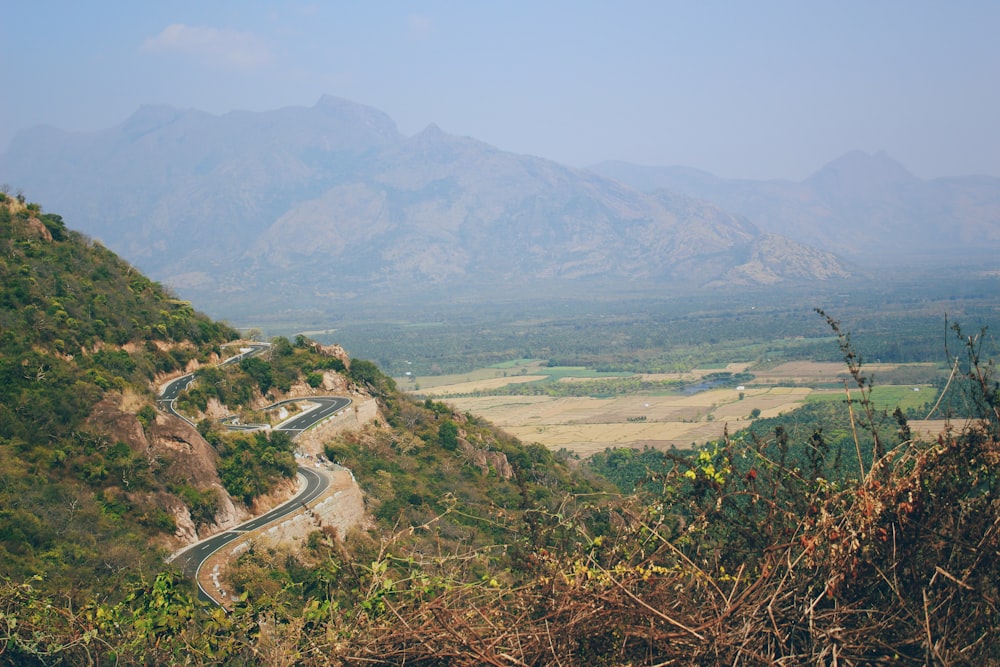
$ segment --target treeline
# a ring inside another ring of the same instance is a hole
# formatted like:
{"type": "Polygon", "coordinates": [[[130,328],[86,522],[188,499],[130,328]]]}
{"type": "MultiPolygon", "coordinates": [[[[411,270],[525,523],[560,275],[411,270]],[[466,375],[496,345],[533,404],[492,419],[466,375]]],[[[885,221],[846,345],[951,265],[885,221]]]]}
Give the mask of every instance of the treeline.
{"type": "MultiPolygon", "coordinates": [[[[408,371],[420,375],[460,373],[519,358],[548,359],[559,365],[584,366],[604,371],[645,373],[680,372],[714,363],[803,360],[839,361],[835,338],[812,307],[823,303],[856,335],[858,351],[866,361],[891,363],[946,362],[944,314],[996,328],[1000,324],[995,311],[996,281],[966,279],[935,284],[883,286],[878,290],[858,290],[851,294],[749,293],[731,296],[712,294],[666,300],[627,298],[614,302],[589,301],[585,302],[521,303],[515,310],[503,304],[477,307],[475,311],[440,310],[397,313],[385,322],[337,322],[337,340],[356,353],[373,360],[390,375],[399,376],[408,371]],[[409,318],[413,325],[399,325],[400,318],[409,318]]],[[[994,340],[989,347],[994,354],[999,350],[994,340]]]]}
{"type": "Polygon", "coordinates": [[[697,391],[703,388],[711,388],[749,384],[754,378],[753,374],[743,373],[715,372],[695,380],[665,379],[652,379],[640,376],[602,378],[594,379],[574,379],[568,382],[560,381],[556,378],[548,378],[531,382],[519,382],[493,388],[479,390],[460,395],[473,397],[486,396],[539,396],[562,397],[605,397],[645,393],[697,391]]]}
{"type": "Polygon", "coordinates": [[[667,391],[677,391],[686,383],[676,380],[651,380],[636,376],[632,377],[606,378],[579,380],[575,379],[570,382],[561,382],[551,378],[530,382],[512,383],[504,386],[470,392],[466,396],[510,396],[599,397],[634,394],[642,392],[667,391]]]}

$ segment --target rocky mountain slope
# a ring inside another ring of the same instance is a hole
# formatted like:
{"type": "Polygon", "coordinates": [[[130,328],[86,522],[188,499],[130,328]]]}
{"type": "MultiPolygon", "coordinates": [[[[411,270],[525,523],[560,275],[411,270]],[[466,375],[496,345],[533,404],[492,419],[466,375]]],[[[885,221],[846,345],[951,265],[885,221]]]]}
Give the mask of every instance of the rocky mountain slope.
{"type": "Polygon", "coordinates": [[[849,272],[832,254],[804,247],[800,242],[768,243],[755,224],[687,196],[648,195],[604,177],[537,158],[507,153],[473,139],[451,136],[433,126],[413,137],[401,137],[390,118],[374,109],[327,97],[311,108],[290,108],[264,113],[235,112],[221,116],[162,107],[145,107],[119,126],[103,132],[76,135],[44,127],[19,134],[0,161],[0,178],[79,215],[73,223],[118,251],[161,280],[225,315],[239,302],[259,305],[262,290],[282,301],[308,302],[433,289],[486,292],[499,285],[537,289],[539,285],[590,282],[596,286],[610,282],[651,286],[694,285],[727,282],[733,275],[750,284],[846,276],[849,272]],[[739,268],[767,249],[771,269],[766,277],[753,267],[739,268]]]}
{"type": "MultiPolygon", "coordinates": [[[[414,526],[441,512],[438,533],[427,537],[438,548],[488,542],[495,509],[507,517],[520,516],[525,497],[557,503],[562,494],[592,486],[539,445],[525,446],[480,420],[430,401],[418,404],[396,390],[395,383],[370,361],[351,359],[340,346],[321,346],[305,337],[275,338],[265,352],[223,365],[241,346],[235,331],[200,314],[100,245],[67,228],[59,215],[43,212],[40,206],[0,192],[0,456],[0,590],[31,581],[34,588],[64,591],[75,601],[119,599],[166,568],[163,557],[176,548],[234,525],[290,497],[296,485],[296,451],[325,456],[347,467],[355,513],[348,518],[339,504],[309,507],[308,518],[268,532],[278,542],[284,533],[298,550],[336,536],[339,550],[361,512],[368,512],[386,528],[404,520],[414,526]],[[270,404],[320,394],[351,396],[353,405],[294,442],[286,430],[229,431],[218,420],[223,415],[237,415],[242,423],[277,423],[299,408],[288,404],[269,410],[270,404]],[[158,389],[167,379],[193,372],[193,382],[173,401],[184,420],[156,408],[158,389]],[[465,509],[445,520],[458,501],[465,509]],[[357,484],[365,491],[363,509],[357,484]]],[[[240,589],[259,593],[265,581],[238,579],[240,589]]],[[[373,538],[360,537],[360,549],[373,538]]]]}
{"type": "Polygon", "coordinates": [[[973,176],[920,180],[885,153],[870,154],[854,151],[834,160],[801,182],[725,179],[684,167],[646,167],[619,162],[606,162],[593,166],[589,170],[647,192],[674,191],[701,198],[746,218],[762,230],[828,250],[874,267],[873,261],[895,263],[934,258],[939,262],[989,258],[1000,248],[1000,179],[986,176],[973,176]]]}
{"type": "Polygon", "coordinates": [[[110,592],[125,578],[159,567],[155,546],[168,547],[194,535],[196,522],[204,532],[236,522],[241,512],[222,488],[214,466],[220,455],[188,424],[156,413],[153,388],[158,378],[219,359],[223,347],[237,332],[198,313],[101,246],[68,229],[58,215],[43,212],[40,206],[0,193],[0,423],[0,567],[8,576],[20,577],[43,572],[52,586],[85,591],[90,585],[110,592]]]}

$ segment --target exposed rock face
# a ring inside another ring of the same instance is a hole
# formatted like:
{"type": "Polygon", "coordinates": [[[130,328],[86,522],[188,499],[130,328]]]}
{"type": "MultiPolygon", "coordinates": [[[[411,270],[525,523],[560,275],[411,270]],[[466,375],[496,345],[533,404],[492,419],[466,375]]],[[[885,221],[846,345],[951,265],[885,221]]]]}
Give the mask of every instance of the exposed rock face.
{"type": "Polygon", "coordinates": [[[233,501],[221,483],[217,473],[218,453],[195,429],[185,422],[170,415],[158,414],[152,433],[152,451],[169,461],[169,474],[201,490],[214,490],[217,496],[217,507],[212,525],[202,526],[197,535],[199,539],[234,526],[250,517],[247,510],[233,501]]]}
{"type": "Polygon", "coordinates": [[[182,544],[192,544],[198,541],[199,537],[197,529],[191,517],[190,512],[186,505],[173,497],[163,503],[164,508],[174,518],[176,526],[175,537],[179,539],[182,544]]]}
{"type": "MultiPolygon", "coordinates": [[[[465,428],[459,428],[458,435],[459,448],[468,463],[477,467],[485,474],[492,472],[498,475],[501,479],[507,480],[513,477],[514,473],[513,469],[504,453],[492,449],[489,442],[484,442],[480,437],[471,436],[465,428]]],[[[461,426],[467,424],[468,420],[465,414],[455,412],[451,414],[450,419],[461,426]]]]}
{"type": "Polygon", "coordinates": [[[52,235],[48,228],[36,217],[33,216],[28,219],[28,228],[41,239],[44,241],[52,241],[53,239],[52,235]]]}
{"type": "Polygon", "coordinates": [[[333,472],[323,472],[331,477],[331,486],[321,497],[312,502],[306,511],[295,515],[275,525],[260,530],[258,539],[273,544],[293,544],[305,540],[309,533],[318,530],[333,531],[342,538],[353,527],[365,524],[366,520],[363,494],[350,471],[340,468],[333,472]]]}
{"type": "MultiPolygon", "coordinates": [[[[113,442],[126,442],[133,453],[146,458],[152,472],[161,479],[191,486],[203,492],[214,491],[217,501],[216,510],[211,524],[196,526],[187,508],[178,497],[167,494],[157,494],[153,501],[174,517],[177,527],[176,538],[182,543],[189,543],[214,533],[234,526],[249,517],[248,511],[231,498],[222,485],[217,473],[218,454],[210,444],[189,424],[173,416],[159,413],[146,431],[134,414],[124,411],[120,408],[121,398],[111,393],[96,406],[87,421],[87,426],[113,442]]],[[[286,498],[274,498],[273,503],[286,498]]]]}
{"type": "Polygon", "coordinates": [[[309,455],[315,456],[323,453],[325,443],[338,433],[359,430],[367,424],[376,422],[380,420],[377,402],[374,398],[355,394],[352,398],[352,404],[340,415],[334,417],[298,436],[295,441],[298,449],[309,455]]]}
{"type": "Polygon", "coordinates": [[[476,466],[485,474],[492,472],[502,479],[507,480],[511,479],[514,474],[513,469],[504,453],[476,447],[463,437],[460,437],[458,441],[463,454],[469,464],[476,466]]]}
{"type": "Polygon", "coordinates": [[[326,391],[341,393],[347,392],[349,385],[348,380],[342,375],[338,373],[329,371],[325,371],[323,374],[323,389],[326,391]]]}
{"type": "Polygon", "coordinates": [[[350,358],[346,350],[339,344],[326,345],[326,346],[316,343],[314,345],[322,355],[339,359],[344,363],[345,367],[349,365],[350,358]]]}

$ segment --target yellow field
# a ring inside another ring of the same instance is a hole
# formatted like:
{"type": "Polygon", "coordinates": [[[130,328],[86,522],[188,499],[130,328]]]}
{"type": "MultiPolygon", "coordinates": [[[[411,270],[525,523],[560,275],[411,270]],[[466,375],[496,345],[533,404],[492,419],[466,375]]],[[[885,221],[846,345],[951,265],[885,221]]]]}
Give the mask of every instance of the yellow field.
{"type": "Polygon", "coordinates": [[[514,367],[501,369],[493,367],[480,369],[460,374],[396,378],[398,386],[405,391],[415,391],[415,385],[420,385],[420,393],[429,393],[428,390],[434,388],[443,388],[444,393],[463,393],[454,387],[467,383],[495,379],[500,380],[498,387],[508,383],[529,381],[540,379],[537,375],[529,380],[520,378],[525,378],[535,369],[542,367],[547,362],[537,361],[529,361],[514,367]]]}
{"type": "Polygon", "coordinates": [[[760,408],[762,417],[775,416],[799,406],[811,390],[804,388],[778,388],[745,390],[745,399],[739,400],[739,392],[733,389],[718,389],[687,396],[625,396],[612,398],[521,396],[464,398],[449,398],[448,402],[460,411],[480,415],[526,442],[537,442],[553,449],[565,448],[585,456],[612,446],[669,448],[673,446],[681,448],[720,437],[726,424],[734,431],[745,426],[753,409],[760,408]],[[646,421],[628,421],[644,415],[646,421]]]}
{"type": "Polygon", "coordinates": [[[755,381],[768,384],[809,383],[825,383],[838,382],[842,378],[849,377],[845,364],[838,362],[818,362],[798,361],[784,363],[769,369],[754,369],[755,381]]]}
{"type": "MultiPolygon", "coordinates": [[[[469,393],[493,389],[511,384],[531,382],[545,379],[546,376],[526,375],[524,376],[491,378],[461,382],[434,387],[425,388],[421,381],[420,394],[431,397],[438,397],[469,393]]],[[[407,386],[403,385],[404,391],[407,386]]]]}
{"type": "MultiPolygon", "coordinates": [[[[784,363],[772,368],[754,368],[755,383],[772,384],[776,385],[794,383],[835,383],[847,378],[853,389],[853,382],[844,363],[838,362],[819,362],[798,361],[784,363]]],[[[864,363],[863,372],[867,375],[873,375],[877,378],[880,372],[887,372],[900,366],[895,364],[864,363]]],[[[911,367],[921,366],[933,368],[934,364],[922,363],[911,363],[904,366],[911,367]]]]}
{"type": "MultiPolygon", "coordinates": [[[[608,447],[628,447],[685,448],[720,437],[727,424],[731,433],[750,423],[750,412],[759,408],[761,418],[774,417],[799,407],[814,390],[801,385],[835,383],[846,374],[842,363],[790,362],[767,369],[748,369],[747,364],[730,364],[725,370],[732,373],[752,371],[756,377],[753,387],[742,391],[732,388],[710,390],[690,395],[637,395],[606,398],[527,396],[499,396],[464,398],[457,395],[542,379],[540,362],[529,362],[506,369],[491,368],[460,375],[397,379],[402,390],[413,391],[419,386],[419,394],[446,401],[460,411],[479,415],[526,442],[538,442],[552,449],[566,448],[584,457],[608,447]]],[[[721,369],[696,369],[688,373],[648,374],[642,377],[653,380],[693,380],[721,369]]],[[[591,377],[559,377],[559,382],[583,382],[591,377]]],[[[915,425],[913,430],[930,431],[938,424],[915,425]]],[[[875,366],[868,365],[866,371],[877,370],[875,366]]]]}

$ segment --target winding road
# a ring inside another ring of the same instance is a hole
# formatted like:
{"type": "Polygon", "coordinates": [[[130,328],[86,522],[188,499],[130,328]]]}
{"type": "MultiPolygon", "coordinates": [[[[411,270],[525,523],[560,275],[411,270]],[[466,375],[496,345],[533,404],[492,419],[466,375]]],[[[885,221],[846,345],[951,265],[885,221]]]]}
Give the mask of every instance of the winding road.
{"type": "MultiPolygon", "coordinates": [[[[329,478],[308,468],[300,467],[299,474],[305,478],[306,485],[303,491],[287,502],[234,528],[212,536],[193,545],[178,554],[172,561],[177,564],[185,575],[198,580],[198,573],[204,561],[224,546],[251,531],[264,526],[287,515],[312,501],[324,492],[329,485],[329,478]]],[[[203,589],[199,581],[199,590],[202,596],[210,600],[215,601],[209,593],[203,589]]]]}
{"type": "MultiPolygon", "coordinates": [[[[224,546],[250,532],[282,518],[299,510],[318,497],[328,488],[330,482],[327,476],[307,467],[299,466],[298,473],[304,480],[304,488],[293,498],[279,506],[232,529],[219,533],[197,543],[174,555],[171,561],[177,563],[184,574],[193,577],[198,584],[200,597],[218,604],[222,604],[203,588],[199,580],[199,572],[205,561],[224,546]]],[[[326,396],[310,396],[301,398],[289,399],[267,406],[268,409],[291,403],[311,403],[307,409],[275,426],[270,430],[288,432],[293,438],[314,425],[336,414],[351,404],[351,398],[326,396]]],[[[190,385],[195,375],[191,373],[174,379],[163,387],[157,403],[161,409],[188,422],[193,423],[176,410],[176,400],[179,394],[190,385]]],[[[237,363],[244,358],[262,353],[271,346],[266,343],[254,343],[243,349],[240,354],[225,360],[221,365],[237,363]]],[[[227,427],[234,430],[246,430],[247,426],[224,423],[227,427]]]]}

